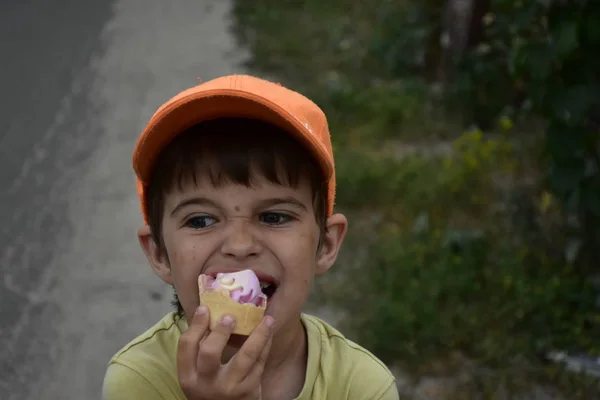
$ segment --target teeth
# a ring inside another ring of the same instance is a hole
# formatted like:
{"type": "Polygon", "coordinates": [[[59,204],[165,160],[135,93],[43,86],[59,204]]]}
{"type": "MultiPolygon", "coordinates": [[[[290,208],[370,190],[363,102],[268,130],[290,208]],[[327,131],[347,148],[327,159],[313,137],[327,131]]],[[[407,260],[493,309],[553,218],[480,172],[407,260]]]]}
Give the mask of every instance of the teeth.
{"type": "Polygon", "coordinates": [[[272,285],[269,283],[264,282],[260,282],[260,285],[261,289],[264,289],[269,287],[270,286],[272,285]]]}

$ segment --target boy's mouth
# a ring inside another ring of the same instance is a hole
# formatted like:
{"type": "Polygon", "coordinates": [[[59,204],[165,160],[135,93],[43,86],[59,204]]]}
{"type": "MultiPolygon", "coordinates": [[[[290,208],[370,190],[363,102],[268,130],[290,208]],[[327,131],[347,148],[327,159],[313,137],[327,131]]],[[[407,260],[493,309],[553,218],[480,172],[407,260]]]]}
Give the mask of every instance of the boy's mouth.
{"type": "Polygon", "coordinates": [[[277,289],[277,286],[273,283],[262,281],[260,281],[261,290],[263,294],[267,296],[267,299],[269,299],[273,296],[277,289]]]}

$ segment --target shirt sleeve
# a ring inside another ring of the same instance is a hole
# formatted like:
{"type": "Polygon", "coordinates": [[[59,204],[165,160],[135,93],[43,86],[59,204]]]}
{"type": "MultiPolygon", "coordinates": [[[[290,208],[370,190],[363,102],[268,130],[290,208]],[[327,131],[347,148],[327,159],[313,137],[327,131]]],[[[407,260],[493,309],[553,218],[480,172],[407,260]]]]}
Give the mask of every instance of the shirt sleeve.
{"type": "Polygon", "coordinates": [[[133,399],[156,400],[165,400],[153,384],[133,369],[118,363],[112,363],[108,368],[103,382],[102,397],[103,400],[129,400],[133,399]]]}
{"type": "Polygon", "coordinates": [[[382,393],[380,397],[377,398],[377,400],[399,400],[399,395],[397,387],[395,381],[392,381],[388,388],[382,393]]]}

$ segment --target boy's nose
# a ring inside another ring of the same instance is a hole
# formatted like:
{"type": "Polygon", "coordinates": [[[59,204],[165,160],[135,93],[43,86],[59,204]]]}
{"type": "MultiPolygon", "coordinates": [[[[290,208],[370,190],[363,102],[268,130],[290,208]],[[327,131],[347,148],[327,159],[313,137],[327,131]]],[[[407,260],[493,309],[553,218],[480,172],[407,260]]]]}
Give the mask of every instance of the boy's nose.
{"type": "Polygon", "coordinates": [[[260,245],[249,221],[241,220],[232,221],[226,231],[221,250],[224,255],[237,258],[244,258],[258,255],[260,251],[260,245]]]}

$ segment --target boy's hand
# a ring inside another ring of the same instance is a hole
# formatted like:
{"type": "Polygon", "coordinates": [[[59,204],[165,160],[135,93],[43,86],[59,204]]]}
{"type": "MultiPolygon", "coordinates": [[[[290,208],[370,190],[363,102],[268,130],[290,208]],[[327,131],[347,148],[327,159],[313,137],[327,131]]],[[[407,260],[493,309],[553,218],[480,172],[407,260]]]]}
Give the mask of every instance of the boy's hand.
{"type": "Polygon", "coordinates": [[[178,346],[177,363],[179,383],[183,391],[189,400],[211,400],[215,399],[232,400],[256,400],[261,398],[261,379],[267,357],[271,346],[273,318],[267,317],[257,326],[240,349],[229,362],[223,365],[221,361],[222,354],[232,332],[235,322],[233,317],[224,317],[220,324],[211,332],[208,328],[209,324],[209,312],[207,308],[202,307],[197,310],[187,331],[181,335],[178,346]]]}

